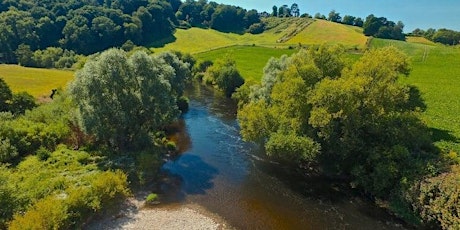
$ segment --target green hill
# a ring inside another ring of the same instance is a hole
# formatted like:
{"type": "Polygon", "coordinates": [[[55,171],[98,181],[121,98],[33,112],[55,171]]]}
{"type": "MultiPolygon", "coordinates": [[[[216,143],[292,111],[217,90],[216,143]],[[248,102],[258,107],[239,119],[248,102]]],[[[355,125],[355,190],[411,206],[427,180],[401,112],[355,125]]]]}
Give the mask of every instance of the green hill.
{"type": "Polygon", "coordinates": [[[269,18],[264,20],[268,28],[264,33],[255,35],[246,33],[242,35],[233,33],[225,33],[210,29],[192,28],[186,30],[182,29],[178,29],[175,33],[173,38],[166,41],[161,46],[151,48],[156,52],[167,50],[178,50],[190,53],[197,53],[206,52],[215,49],[237,45],[253,45],[274,48],[282,48],[295,47],[299,45],[315,45],[325,43],[329,43],[342,44],[348,47],[365,48],[367,39],[362,33],[362,29],[357,27],[343,25],[323,20],[316,20],[305,18],[269,18]]]}

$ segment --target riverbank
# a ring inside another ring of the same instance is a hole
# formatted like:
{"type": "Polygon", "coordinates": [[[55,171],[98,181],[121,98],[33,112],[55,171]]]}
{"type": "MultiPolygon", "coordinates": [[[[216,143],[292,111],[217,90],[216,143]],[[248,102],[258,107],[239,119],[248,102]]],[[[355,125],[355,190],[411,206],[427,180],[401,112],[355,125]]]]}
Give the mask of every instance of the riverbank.
{"type": "Polygon", "coordinates": [[[178,229],[197,230],[223,230],[232,229],[223,218],[207,210],[203,207],[197,204],[175,204],[148,206],[144,204],[143,195],[139,194],[134,197],[129,198],[117,209],[98,218],[93,219],[84,229],[92,230],[132,229],[149,229],[174,230],[178,229]]]}

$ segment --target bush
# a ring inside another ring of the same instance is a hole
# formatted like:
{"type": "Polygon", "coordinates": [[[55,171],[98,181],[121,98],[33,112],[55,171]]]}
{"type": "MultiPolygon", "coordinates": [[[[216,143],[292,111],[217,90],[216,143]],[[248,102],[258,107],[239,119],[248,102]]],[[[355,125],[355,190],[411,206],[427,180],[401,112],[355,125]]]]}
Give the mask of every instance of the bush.
{"type": "Polygon", "coordinates": [[[18,156],[17,148],[12,145],[11,144],[9,139],[7,138],[5,139],[0,139],[0,163],[8,162],[10,161],[14,158],[18,156]]]}
{"type": "Polygon", "coordinates": [[[265,146],[266,148],[267,155],[284,160],[295,163],[299,163],[303,161],[312,161],[320,151],[320,145],[311,139],[307,137],[303,137],[293,134],[286,134],[277,132],[271,135],[268,141],[265,146]]]}
{"type": "Polygon", "coordinates": [[[186,97],[184,96],[182,96],[178,98],[177,103],[179,110],[183,113],[187,112],[189,108],[189,99],[186,97]]]}
{"type": "Polygon", "coordinates": [[[39,160],[44,161],[45,161],[49,158],[51,154],[50,151],[49,151],[45,148],[44,147],[40,147],[37,151],[36,154],[39,160]]]}
{"type": "Polygon", "coordinates": [[[264,32],[265,28],[265,24],[263,23],[254,23],[256,24],[252,24],[248,29],[248,32],[252,34],[259,34],[264,32]]]}
{"type": "Polygon", "coordinates": [[[437,176],[425,179],[415,186],[414,186],[410,192],[409,198],[415,211],[420,214],[425,223],[431,224],[434,227],[440,226],[444,229],[457,229],[460,225],[460,166],[455,164],[450,172],[443,173],[437,176]]]}
{"type": "Polygon", "coordinates": [[[26,110],[31,110],[37,106],[35,99],[33,96],[26,92],[18,92],[20,93],[15,93],[12,98],[10,109],[10,111],[14,114],[24,114],[26,110]]]}
{"type": "Polygon", "coordinates": [[[9,224],[9,229],[13,230],[32,229],[64,229],[69,225],[66,221],[68,217],[67,209],[65,203],[60,199],[54,196],[50,196],[38,202],[29,210],[23,215],[17,214],[14,215],[14,220],[9,224]]]}

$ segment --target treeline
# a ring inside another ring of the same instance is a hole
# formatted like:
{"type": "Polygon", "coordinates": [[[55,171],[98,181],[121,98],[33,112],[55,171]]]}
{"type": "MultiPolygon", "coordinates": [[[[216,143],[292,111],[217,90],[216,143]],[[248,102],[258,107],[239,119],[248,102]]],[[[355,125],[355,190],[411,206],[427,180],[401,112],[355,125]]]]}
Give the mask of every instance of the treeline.
{"type": "Polygon", "coordinates": [[[418,28],[413,31],[410,35],[415,36],[424,37],[431,41],[441,43],[447,45],[456,45],[460,44],[460,32],[448,29],[443,28],[438,30],[432,28],[425,30],[427,31],[418,28]]]}
{"type": "MultiPolygon", "coordinates": [[[[61,48],[63,52],[73,52],[86,55],[101,51],[111,47],[119,47],[127,43],[142,46],[148,45],[155,41],[171,36],[176,26],[199,26],[208,27],[222,31],[231,31],[244,32],[253,24],[260,22],[259,15],[255,10],[248,11],[239,7],[231,6],[203,0],[198,1],[188,0],[183,3],[179,0],[133,0],[127,1],[115,0],[107,1],[87,0],[79,1],[73,0],[69,1],[55,0],[43,1],[26,0],[22,1],[0,1],[0,8],[0,48],[0,62],[13,63],[18,63],[18,48],[22,45],[23,50],[28,51],[45,50],[49,47],[61,48]]],[[[55,67],[68,66],[64,60],[55,67]]],[[[39,66],[50,66],[47,64],[39,66]]]]}
{"type": "Polygon", "coordinates": [[[328,14],[328,17],[319,13],[315,14],[313,18],[319,19],[328,20],[333,22],[356,26],[363,28],[363,33],[367,36],[371,36],[379,38],[401,40],[405,40],[405,35],[403,32],[404,25],[401,21],[395,22],[391,21],[384,17],[377,17],[372,14],[366,17],[365,21],[359,17],[355,17],[350,15],[346,15],[342,18],[339,13],[333,10],[328,14]]]}
{"type": "Polygon", "coordinates": [[[225,32],[244,32],[252,25],[260,22],[259,13],[255,10],[247,10],[240,7],[222,4],[218,4],[215,2],[208,2],[205,0],[200,0],[196,1],[192,0],[188,0],[180,5],[176,13],[177,19],[181,21],[182,26],[190,27],[192,26],[210,28],[225,32]]]}

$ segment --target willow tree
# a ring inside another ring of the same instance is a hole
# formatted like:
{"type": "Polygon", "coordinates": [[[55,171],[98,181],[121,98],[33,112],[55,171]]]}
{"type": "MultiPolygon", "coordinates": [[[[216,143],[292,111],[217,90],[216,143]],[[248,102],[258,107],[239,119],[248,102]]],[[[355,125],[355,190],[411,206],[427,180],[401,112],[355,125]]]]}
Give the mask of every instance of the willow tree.
{"type": "Polygon", "coordinates": [[[174,69],[168,65],[160,58],[148,56],[145,52],[139,51],[128,57],[124,51],[117,49],[110,49],[95,59],[87,62],[82,70],[77,72],[75,81],[70,84],[70,93],[77,106],[77,121],[85,133],[95,136],[99,142],[100,141],[119,150],[136,147],[138,143],[144,142],[150,132],[171,121],[177,116],[178,112],[175,94],[168,79],[173,79],[174,69]]]}

